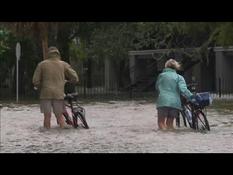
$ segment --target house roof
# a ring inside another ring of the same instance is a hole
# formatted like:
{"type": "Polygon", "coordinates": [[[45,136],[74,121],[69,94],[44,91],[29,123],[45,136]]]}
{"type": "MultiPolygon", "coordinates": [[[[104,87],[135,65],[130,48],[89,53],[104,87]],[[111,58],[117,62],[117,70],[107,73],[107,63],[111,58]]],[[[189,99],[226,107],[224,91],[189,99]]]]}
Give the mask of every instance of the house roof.
{"type": "Polygon", "coordinates": [[[130,56],[139,55],[149,55],[153,54],[164,53],[172,50],[176,51],[180,50],[189,51],[195,50],[200,48],[176,48],[174,49],[162,49],[148,50],[132,51],[130,51],[128,52],[130,56]]]}
{"type": "Polygon", "coordinates": [[[214,47],[214,51],[217,52],[229,51],[233,51],[233,46],[224,47],[220,46],[218,47],[214,47]]]}
{"type": "MultiPolygon", "coordinates": [[[[186,51],[190,51],[200,49],[199,47],[195,48],[179,48],[167,49],[163,49],[147,50],[131,51],[130,51],[127,53],[131,56],[140,55],[148,55],[155,54],[164,53],[172,50],[177,51],[182,50],[186,51]]],[[[233,51],[233,46],[224,47],[222,46],[217,46],[219,47],[214,47],[214,51],[216,52],[227,51],[233,51]]],[[[208,49],[210,49],[209,47],[208,49]]]]}

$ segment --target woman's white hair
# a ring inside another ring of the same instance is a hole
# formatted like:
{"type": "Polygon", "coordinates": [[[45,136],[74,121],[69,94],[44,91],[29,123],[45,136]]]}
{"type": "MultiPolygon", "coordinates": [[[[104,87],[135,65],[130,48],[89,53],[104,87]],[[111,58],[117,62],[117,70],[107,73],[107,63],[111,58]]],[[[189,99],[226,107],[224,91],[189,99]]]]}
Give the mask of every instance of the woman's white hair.
{"type": "Polygon", "coordinates": [[[180,62],[179,64],[176,60],[172,59],[168,59],[170,60],[166,61],[165,66],[165,68],[171,68],[176,70],[180,70],[181,68],[180,62]]]}

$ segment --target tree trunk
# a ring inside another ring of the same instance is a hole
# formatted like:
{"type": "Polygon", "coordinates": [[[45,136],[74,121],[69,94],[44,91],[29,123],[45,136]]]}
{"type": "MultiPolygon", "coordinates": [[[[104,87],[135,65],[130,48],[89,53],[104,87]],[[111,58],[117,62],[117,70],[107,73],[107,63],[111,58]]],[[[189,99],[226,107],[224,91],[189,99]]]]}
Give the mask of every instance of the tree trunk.
{"type": "Polygon", "coordinates": [[[43,55],[43,59],[47,59],[48,55],[48,37],[43,37],[42,39],[42,43],[43,55]]]}
{"type": "Polygon", "coordinates": [[[48,45],[48,26],[49,26],[47,22],[40,22],[37,24],[39,29],[41,41],[42,41],[43,59],[47,59],[48,45]]]}
{"type": "Polygon", "coordinates": [[[62,60],[67,62],[70,63],[69,56],[69,44],[70,40],[69,39],[69,28],[65,28],[67,27],[63,25],[65,24],[60,24],[59,28],[58,26],[57,40],[57,44],[61,54],[62,58],[62,60]]]}

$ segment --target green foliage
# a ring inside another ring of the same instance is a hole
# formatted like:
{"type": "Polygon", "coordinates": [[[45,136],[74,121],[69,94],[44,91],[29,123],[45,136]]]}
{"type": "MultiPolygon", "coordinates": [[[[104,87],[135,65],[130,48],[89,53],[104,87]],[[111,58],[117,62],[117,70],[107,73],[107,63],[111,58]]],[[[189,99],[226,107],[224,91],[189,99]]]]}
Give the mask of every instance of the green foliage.
{"type": "Polygon", "coordinates": [[[75,60],[81,60],[83,61],[87,59],[87,52],[86,45],[83,41],[82,43],[80,40],[78,45],[76,41],[75,43],[76,40],[72,40],[69,45],[69,50],[71,58],[75,60]]]}
{"type": "Polygon", "coordinates": [[[16,39],[10,32],[3,28],[1,29],[0,30],[0,57],[1,65],[0,63],[1,71],[1,72],[5,73],[4,69],[5,70],[7,70],[7,69],[12,67],[12,64],[15,60],[15,47],[16,39]]]}
{"type": "MultiPolygon", "coordinates": [[[[1,27],[0,30],[0,71],[0,88],[2,88],[9,89],[11,85],[12,85],[12,80],[13,69],[15,65],[15,59],[16,61],[15,52],[15,39],[13,35],[8,31],[4,28],[1,27]]],[[[4,90],[2,94],[0,91],[0,95],[5,95],[9,95],[10,91],[8,89],[8,93],[7,94],[4,90]]]]}
{"type": "MultiPolygon", "coordinates": [[[[49,36],[49,44],[57,46],[60,50],[63,56],[67,59],[71,58],[85,62],[89,60],[103,62],[104,59],[111,59],[114,64],[117,71],[122,72],[122,67],[127,68],[128,51],[133,50],[160,49],[183,48],[190,48],[199,47],[199,52],[189,55],[184,50],[182,54],[188,61],[195,57],[199,59],[199,55],[208,62],[208,47],[221,46],[228,46],[233,45],[233,22],[59,22],[61,23],[52,22],[45,25],[49,28],[48,32],[49,36]]],[[[22,55],[21,65],[24,69],[23,73],[28,81],[31,83],[31,78],[35,67],[42,57],[41,41],[39,39],[39,30],[44,29],[42,23],[32,22],[21,22],[17,23],[4,24],[5,27],[0,26],[0,68],[1,78],[9,77],[13,70],[15,65],[15,47],[16,41],[21,41],[22,55]],[[17,32],[17,40],[15,35],[17,32]],[[5,26],[11,26],[8,28],[5,26]]]]}
{"type": "Polygon", "coordinates": [[[2,55],[7,51],[10,49],[9,44],[9,40],[11,39],[9,33],[9,32],[4,29],[0,29],[0,58],[4,57],[2,55]]]}
{"type": "Polygon", "coordinates": [[[14,96],[15,90],[14,91],[15,83],[15,77],[16,59],[15,52],[16,42],[20,40],[21,48],[21,58],[19,61],[19,89],[21,94],[21,92],[30,93],[32,90],[32,85],[31,81],[33,73],[34,70],[37,64],[41,59],[37,53],[38,53],[35,40],[28,36],[20,37],[22,38],[17,38],[14,34],[4,27],[0,27],[0,41],[2,44],[0,47],[0,74],[1,88],[5,88],[9,89],[10,94],[2,94],[8,96],[9,99],[10,95],[14,96]]]}
{"type": "Polygon", "coordinates": [[[128,23],[116,23],[114,24],[108,23],[103,27],[95,30],[92,34],[91,46],[92,52],[94,56],[98,57],[114,59],[124,59],[126,58],[128,53],[127,52],[131,46],[132,42],[132,35],[130,30],[129,29],[130,27],[128,23]]]}
{"type": "Polygon", "coordinates": [[[217,37],[217,44],[219,45],[228,46],[233,45],[233,22],[225,22],[227,23],[223,23],[219,28],[219,35],[217,37]]]}
{"type": "Polygon", "coordinates": [[[207,51],[207,47],[218,45],[229,45],[233,44],[233,32],[231,32],[233,27],[232,23],[216,22],[103,22],[99,23],[91,22],[80,22],[76,28],[76,37],[79,42],[77,46],[73,43],[70,44],[70,49],[71,55],[80,59],[94,58],[94,60],[108,58],[119,62],[123,59],[127,59],[129,50],[163,49],[176,48],[185,48],[200,47],[200,53],[205,56],[208,56],[207,51]]]}

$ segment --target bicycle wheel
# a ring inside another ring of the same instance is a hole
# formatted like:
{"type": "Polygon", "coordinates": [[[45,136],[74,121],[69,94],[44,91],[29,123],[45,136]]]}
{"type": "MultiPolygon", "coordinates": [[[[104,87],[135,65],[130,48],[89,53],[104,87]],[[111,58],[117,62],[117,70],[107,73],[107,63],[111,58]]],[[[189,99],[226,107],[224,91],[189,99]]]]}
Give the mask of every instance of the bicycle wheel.
{"type": "Polygon", "coordinates": [[[76,128],[78,127],[78,123],[77,116],[75,115],[72,116],[73,120],[73,127],[76,128]]]}
{"type": "Polygon", "coordinates": [[[180,112],[184,123],[184,126],[187,127],[185,116],[184,111],[182,111],[180,112]]]}
{"type": "Polygon", "coordinates": [[[206,130],[210,131],[210,128],[209,123],[205,114],[200,110],[196,111],[194,114],[193,121],[193,125],[194,129],[201,131],[205,131],[206,130]]]}
{"type": "Polygon", "coordinates": [[[176,126],[180,128],[180,117],[179,115],[176,119],[176,126]]]}
{"type": "Polygon", "coordinates": [[[84,128],[87,129],[89,129],[89,127],[86,121],[86,119],[84,115],[80,113],[79,112],[78,116],[82,123],[84,128]]]}
{"type": "Polygon", "coordinates": [[[184,111],[181,111],[182,119],[183,117],[184,126],[187,127],[187,123],[188,123],[190,128],[192,128],[192,122],[188,121],[187,118],[187,117],[184,111]]]}
{"type": "Polygon", "coordinates": [[[66,112],[64,112],[63,115],[65,118],[65,122],[69,125],[73,125],[73,123],[70,117],[69,118],[69,114],[66,112]]]}

